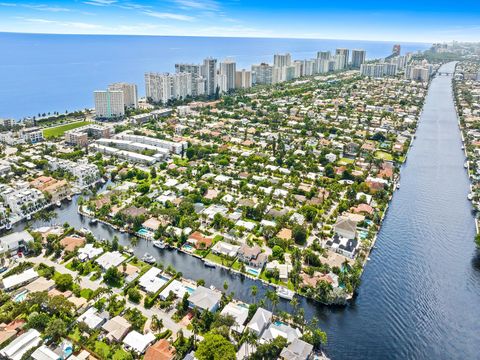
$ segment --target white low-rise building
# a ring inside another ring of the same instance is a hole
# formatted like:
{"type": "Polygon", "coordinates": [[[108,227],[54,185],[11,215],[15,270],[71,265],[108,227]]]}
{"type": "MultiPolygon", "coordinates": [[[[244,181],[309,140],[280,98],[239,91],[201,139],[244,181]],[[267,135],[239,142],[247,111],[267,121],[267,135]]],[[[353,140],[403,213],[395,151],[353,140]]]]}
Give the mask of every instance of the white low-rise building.
{"type": "Polygon", "coordinates": [[[21,360],[24,354],[28,352],[31,349],[37,346],[41,341],[41,337],[39,332],[33,328],[28,331],[14,339],[14,340],[0,351],[2,358],[13,360],[21,360]]]}

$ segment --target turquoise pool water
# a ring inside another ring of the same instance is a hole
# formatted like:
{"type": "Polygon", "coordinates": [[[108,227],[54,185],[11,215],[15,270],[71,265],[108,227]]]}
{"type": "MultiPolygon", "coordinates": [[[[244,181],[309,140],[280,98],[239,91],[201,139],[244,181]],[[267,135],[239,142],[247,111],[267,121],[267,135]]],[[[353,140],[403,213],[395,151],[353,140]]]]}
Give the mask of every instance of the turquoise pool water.
{"type": "Polygon", "coordinates": [[[15,302],[20,302],[26,299],[26,298],[28,291],[26,290],[24,291],[23,291],[15,296],[14,299],[15,302]]]}
{"type": "Polygon", "coordinates": [[[188,286],[185,286],[186,289],[189,294],[192,294],[195,290],[195,289],[188,286]]]}
{"type": "Polygon", "coordinates": [[[189,251],[193,251],[194,248],[190,245],[188,244],[187,244],[183,245],[183,247],[184,249],[189,251]]]}
{"type": "Polygon", "coordinates": [[[143,228],[142,228],[136,232],[140,235],[144,235],[145,236],[149,234],[149,231],[143,228]]]}
{"type": "Polygon", "coordinates": [[[258,276],[259,275],[259,271],[255,269],[249,268],[248,267],[247,272],[255,276],[258,276]]]}

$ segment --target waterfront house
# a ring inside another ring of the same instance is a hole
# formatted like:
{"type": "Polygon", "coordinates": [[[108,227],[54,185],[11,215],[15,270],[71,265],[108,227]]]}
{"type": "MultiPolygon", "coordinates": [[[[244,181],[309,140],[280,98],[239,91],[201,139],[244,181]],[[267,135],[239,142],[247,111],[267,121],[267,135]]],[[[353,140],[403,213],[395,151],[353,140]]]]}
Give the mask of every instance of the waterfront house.
{"type": "Polygon", "coordinates": [[[77,236],[78,235],[74,235],[72,236],[68,236],[60,240],[60,244],[64,249],[64,250],[68,252],[72,252],[76,249],[74,248],[79,248],[83,246],[87,240],[83,237],[77,236]]]}
{"type": "Polygon", "coordinates": [[[118,267],[121,263],[125,261],[127,259],[118,251],[115,251],[111,252],[107,252],[103,254],[94,261],[105,271],[112,267],[118,267]]]}
{"type": "Polygon", "coordinates": [[[302,336],[302,334],[299,329],[293,328],[285,323],[279,322],[275,322],[270,324],[268,328],[264,331],[261,337],[260,342],[269,342],[280,336],[284,337],[290,343],[302,336]]]}
{"type": "Polygon", "coordinates": [[[282,351],[280,354],[280,360],[307,360],[311,359],[311,357],[313,350],[313,345],[310,344],[300,339],[296,338],[286,347],[282,351]]]}
{"type": "Polygon", "coordinates": [[[97,248],[92,244],[88,243],[82,248],[78,249],[78,258],[81,262],[82,261],[90,260],[103,253],[105,251],[101,248],[97,248]]]}
{"type": "MultiPolygon", "coordinates": [[[[159,296],[161,300],[166,300],[168,296],[172,293],[178,298],[183,298],[184,294],[188,292],[188,290],[186,286],[179,281],[177,280],[173,280],[167,285],[165,289],[163,289],[159,296]]],[[[192,284],[188,286],[192,288],[192,292],[195,287],[192,284]]]]}
{"type": "Polygon", "coordinates": [[[356,231],[357,223],[349,218],[347,217],[342,216],[338,217],[337,221],[334,227],[334,230],[336,234],[347,239],[352,239],[356,238],[357,233],[356,231]]]}
{"type": "Polygon", "coordinates": [[[201,310],[207,310],[211,312],[215,312],[218,309],[222,295],[220,292],[209,289],[202,286],[198,286],[193,292],[188,299],[191,308],[197,308],[201,310]]]}
{"type": "Polygon", "coordinates": [[[240,248],[238,252],[238,259],[248,265],[258,268],[263,268],[268,258],[268,256],[264,253],[262,253],[262,249],[257,245],[251,247],[246,244],[243,244],[240,248]]]}
{"type": "Polygon", "coordinates": [[[64,358],[55,352],[45,345],[42,345],[36,349],[31,355],[32,360],[61,360],[64,358]]]}
{"type": "Polygon", "coordinates": [[[266,270],[269,271],[274,271],[276,268],[279,272],[279,278],[281,281],[288,282],[288,276],[292,268],[292,265],[287,263],[283,264],[278,261],[277,259],[266,264],[266,270]]]}
{"type": "Polygon", "coordinates": [[[139,282],[139,286],[143,289],[148,293],[155,293],[163,287],[167,283],[168,279],[161,274],[161,270],[155,267],[151,267],[145,274],[140,277],[139,282]]]}
{"type": "Polygon", "coordinates": [[[208,237],[206,237],[201,233],[197,231],[193,233],[192,233],[187,240],[187,243],[191,244],[193,246],[197,249],[207,249],[212,245],[213,239],[208,237]]]}
{"type": "Polygon", "coordinates": [[[231,244],[223,241],[218,241],[213,247],[212,245],[211,251],[212,253],[231,257],[236,257],[237,253],[240,248],[240,246],[231,244]]]}
{"type": "Polygon", "coordinates": [[[258,336],[261,336],[264,331],[271,322],[273,317],[273,313],[269,311],[260,307],[259,307],[250,321],[246,326],[247,330],[248,329],[258,336]]]}

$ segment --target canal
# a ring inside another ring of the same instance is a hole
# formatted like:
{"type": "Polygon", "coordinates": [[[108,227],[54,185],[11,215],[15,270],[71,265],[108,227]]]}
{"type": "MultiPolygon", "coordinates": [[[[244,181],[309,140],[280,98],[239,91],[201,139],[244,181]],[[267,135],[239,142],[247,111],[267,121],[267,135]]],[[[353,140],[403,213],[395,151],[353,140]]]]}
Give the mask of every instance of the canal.
{"type": "MultiPolygon", "coordinates": [[[[362,277],[362,284],[354,301],[345,308],[326,307],[302,298],[299,303],[305,308],[307,320],[316,315],[329,338],[327,353],[333,359],[472,359],[480,357],[480,311],[476,308],[480,303],[480,259],[473,242],[475,227],[470,204],[467,199],[469,181],[463,165],[464,156],[454,107],[450,76],[441,76],[432,81],[420,121],[416,139],[401,173],[401,189],[395,193],[370,260],[362,277]]],[[[165,265],[171,264],[187,278],[205,280],[207,284],[222,289],[224,281],[228,281],[230,291],[235,292],[235,297],[247,302],[251,301],[250,286],[257,285],[259,289],[258,299],[269,288],[259,282],[219,269],[206,268],[200,260],[173,250],[159,250],[146,241],[140,240],[135,250],[137,257],[149,252],[165,265]]],[[[129,245],[129,236],[102,224],[90,225],[87,220],[76,213],[76,199],[57,210],[56,223],[68,222],[77,228],[88,227],[99,238],[110,239],[117,234],[122,245],[129,245]]],[[[442,72],[453,72],[454,63],[443,65],[442,72]]],[[[282,300],[279,309],[290,311],[288,302],[282,300]]]]}

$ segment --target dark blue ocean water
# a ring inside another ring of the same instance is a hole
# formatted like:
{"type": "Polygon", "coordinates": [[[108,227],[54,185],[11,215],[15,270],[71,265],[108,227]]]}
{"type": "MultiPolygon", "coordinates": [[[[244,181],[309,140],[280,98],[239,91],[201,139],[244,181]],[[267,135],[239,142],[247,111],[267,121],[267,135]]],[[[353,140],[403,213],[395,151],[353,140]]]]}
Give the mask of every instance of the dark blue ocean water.
{"type": "MultiPolygon", "coordinates": [[[[93,106],[93,90],[106,88],[109,83],[119,81],[135,82],[138,86],[140,95],[144,94],[144,73],[148,71],[173,72],[175,62],[201,62],[204,57],[211,56],[221,59],[228,56],[234,57],[238,63],[237,67],[249,68],[251,64],[262,61],[273,62],[273,53],[290,52],[295,59],[313,58],[318,50],[333,50],[337,47],[360,48],[367,50],[367,58],[375,58],[384,57],[390,54],[394,42],[348,41],[338,40],[265,39],[237,38],[130,36],[14,34],[0,33],[0,117],[12,117],[17,119],[45,112],[75,110],[93,106]]],[[[412,43],[401,43],[403,52],[420,50],[427,48],[428,44],[412,43]]]]}

